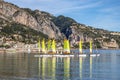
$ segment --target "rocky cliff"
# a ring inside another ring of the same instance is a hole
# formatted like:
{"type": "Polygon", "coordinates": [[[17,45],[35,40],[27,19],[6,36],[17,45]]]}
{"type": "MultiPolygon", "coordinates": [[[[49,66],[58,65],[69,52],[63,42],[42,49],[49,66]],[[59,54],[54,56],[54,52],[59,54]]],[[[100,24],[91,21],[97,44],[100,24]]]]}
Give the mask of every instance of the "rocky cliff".
{"type": "Polygon", "coordinates": [[[37,10],[33,11],[30,11],[34,13],[33,16],[28,10],[24,9],[18,7],[13,4],[2,1],[0,1],[0,17],[9,21],[11,22],[15,21],[14,22],[22,24],[28,26],[33,29],[41,32],[49,36],[49,38],[57,38],[57,39],[62,36],[60,32],[60,31],[50,19],[48,15],[47,14],[37,10]]]}
{"type": "Polygon", "coordinates": [[[83,42],[84,48],[89,48],[89,41],[92,40],[93,42],[93,48],[119,48],[120,46],[120,37],[119,32],[111,32],[106,30],[94,28],[90,26],[85,26],[87,25],[83,24],[77,22],[73,19],[69,17],[66,17],[62,15],[56,17],[49,13],[37,10],[32,11],[31,9],[25,8],[20,8],[17,6],[13,4],[6,2],[5,2],[2,0],[0,0],[0,37],[2,40],[5,36],[9,42],[13,40],[16,41],[27,43],[33,43],[37,42],[38,38],[53,38],[61,40],[61,39],[66,38],[70,40],[71,44],[71,46],[76,47],[78,47],[78,43],[80,40],[80,38],[83,42]]]}
{"type": "Polygon", "coordinates": [[[87,48],[89,48],[89,41],[92,40],[93,42],[93,48],[106,48],[104,49],[111,48],[119,48],[120,46],[120,39],[119,41],[120,37],[119,32],[113,32],[101,29],[94,28],[90,26],[87,26],[84,24],[77,23],[76,21],[71,18],[63,16],[59,16],[54,18],[53,17],[53,22],[54,22],[56,26],[58,26],[61,32],[65,34],[67,38],[71,41],[71,45],[76,46],[78,47],[78,43],[80,39],[82,40],[85,46],[82,47],[87,48]]]}

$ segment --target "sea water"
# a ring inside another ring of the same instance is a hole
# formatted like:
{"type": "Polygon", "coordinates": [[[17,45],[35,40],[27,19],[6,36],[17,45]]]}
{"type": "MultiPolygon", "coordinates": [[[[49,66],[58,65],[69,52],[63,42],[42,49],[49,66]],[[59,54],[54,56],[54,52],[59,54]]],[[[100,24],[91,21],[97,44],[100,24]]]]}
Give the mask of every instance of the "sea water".
{"type": "MultiPolygon", "coordinates": [[[[0,80],[120,80],[120,50],[97,50],[98,53],[100,53],[100,56],[96,57],[88,57],[90,56],[84,57],[76,57],[78,56],[72,57],[35,57],[35,55],[40,55],[40,53],[29,53],[31,54],[25,53],[1,53],[0,56],[0,80]]],[[[87,50],[82,51],[88,53],[88,50],[87,50]]]]}

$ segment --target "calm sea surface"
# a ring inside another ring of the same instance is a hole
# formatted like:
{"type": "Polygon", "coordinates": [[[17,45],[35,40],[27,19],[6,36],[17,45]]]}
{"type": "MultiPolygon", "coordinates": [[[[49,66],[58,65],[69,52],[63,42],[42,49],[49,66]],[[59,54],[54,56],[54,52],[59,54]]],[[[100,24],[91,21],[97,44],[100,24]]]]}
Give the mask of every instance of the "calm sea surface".
{"type": "MultiPolygon", "coordinates": [[[[98,57],[66,57],[62,58],[58,57],[47,57],[49,58],[44,57],[40,58],[41,57],[36,57],[34,56],[39,54],[35,53],[37,54],[30,53],[32,54],[24,53],[10,53],[0,54],[0,80],[120,80],[120,50],[98,50],[98,53],[102,54],[98,57]]],[[[87,49],[86,51],[83,52],[87,52],[87,49]]]]}

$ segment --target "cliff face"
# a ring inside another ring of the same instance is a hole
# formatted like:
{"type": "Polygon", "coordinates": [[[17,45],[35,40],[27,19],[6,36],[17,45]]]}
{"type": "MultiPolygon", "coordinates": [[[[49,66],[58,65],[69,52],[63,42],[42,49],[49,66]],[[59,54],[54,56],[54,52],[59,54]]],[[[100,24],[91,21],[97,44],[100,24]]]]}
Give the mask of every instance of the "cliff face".
{"type": "Polygon", "coordinates": [[[71,41],[71,45],[76,46],[76,44],[78,48],[78,43],[80,40],[80,38],[83,42],[85,46],[83,47],[85,48],[89,48],[89,41],[92,40],[93,42],[93,48],[119,48],[120,46],[120,39],[119,41],[120,37],[119,32],[117,33],[113,32],[116,34],[112,34],[114,33],[106,30],[94,28],[90,26],[87,26],[83,24],[78,23],[74,20],[68,17],[60,16],[53,18],[53,22],[58,26],[62,33],[64,33],[67,38],[71,41]],[[114,38],[114,42],[113,40],[114,38]]]}
{"type": "Polygon", "coordinates": [[[92,40],[93,42],[93,47],[96,48],[119,48],[120,46],[120,37],[119,32],[111,32],[106,30],[94,28],[90,26],[87,26],[83,24],[77,23],[76,21],[71,18],[67,17],[61,15],[61,16],[56,17],[46,12],[35,10],[33,11],[27,8],[20,8],[17,6],[13,4],[5,2],[2,0],[0,0],[0,38],[6,37],[12,40],[15,40],[20,42],[29,43],[31,42],[36,43],[39,37],[40,38],[50,38],[61,39],[65,38],[65,37],[71,41],[71,44],[73,47],[77,45],[78,48],[78,42],[82,39],[85,46],[82,47],[89,48],[89,41],[92,40]]]}
{"type": "Polygon", "coordinates": [[[32,15],[27,11],[24,9],[22,9],[12,4],[2,1],[0,1],[0,15],[1,13],[0,17],[5,19],[11,22],[14,21],[14,22],[22,24],[28,26],[33,29],[41,32],[49,36],[49,38],[58,38],[62,36],[59,30],[54,24],[54,23],[50,21],[49,16],[45,16],[46,14],[39,11],[34,11],[34,15],[32,15]]]}

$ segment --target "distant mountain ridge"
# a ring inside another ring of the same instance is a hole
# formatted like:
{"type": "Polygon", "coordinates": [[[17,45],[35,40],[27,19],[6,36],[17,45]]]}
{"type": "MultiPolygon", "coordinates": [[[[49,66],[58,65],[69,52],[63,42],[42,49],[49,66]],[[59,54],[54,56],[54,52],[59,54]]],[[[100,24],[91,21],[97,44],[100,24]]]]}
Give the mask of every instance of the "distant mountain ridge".
{"type": "Polygon", "coordinates": [[[32,11],[31,9],[27,8],[20,8],[17,6],[13,4],[6,2],[5,2],[2,0],[0,0],[0,32],[1,30],[0,36],[1,38],[5,37],[7,38],[11,38],[11,40],[18,40],[16,41],[31,43],[29,42],[36,43],[38,38],[53,38],[61,40],[62,39],[67,38],[71,41],[71,45],[75,47],[75,46],[79,46],[77,42],[81,39],[83,40],[85,46],[84,47],[86,48],[90,46],[86,46],[91,39],[95,45],[92,47],[103,48],[119,48],[120,46],[120,33],[118,32],[111,32],[106,30],[94,28],[93,27],[84,25],[77,22],[73,19],[69,17],[66,17],[62,15],[56,17],[49,13],[37,10],[32,11]]]}

